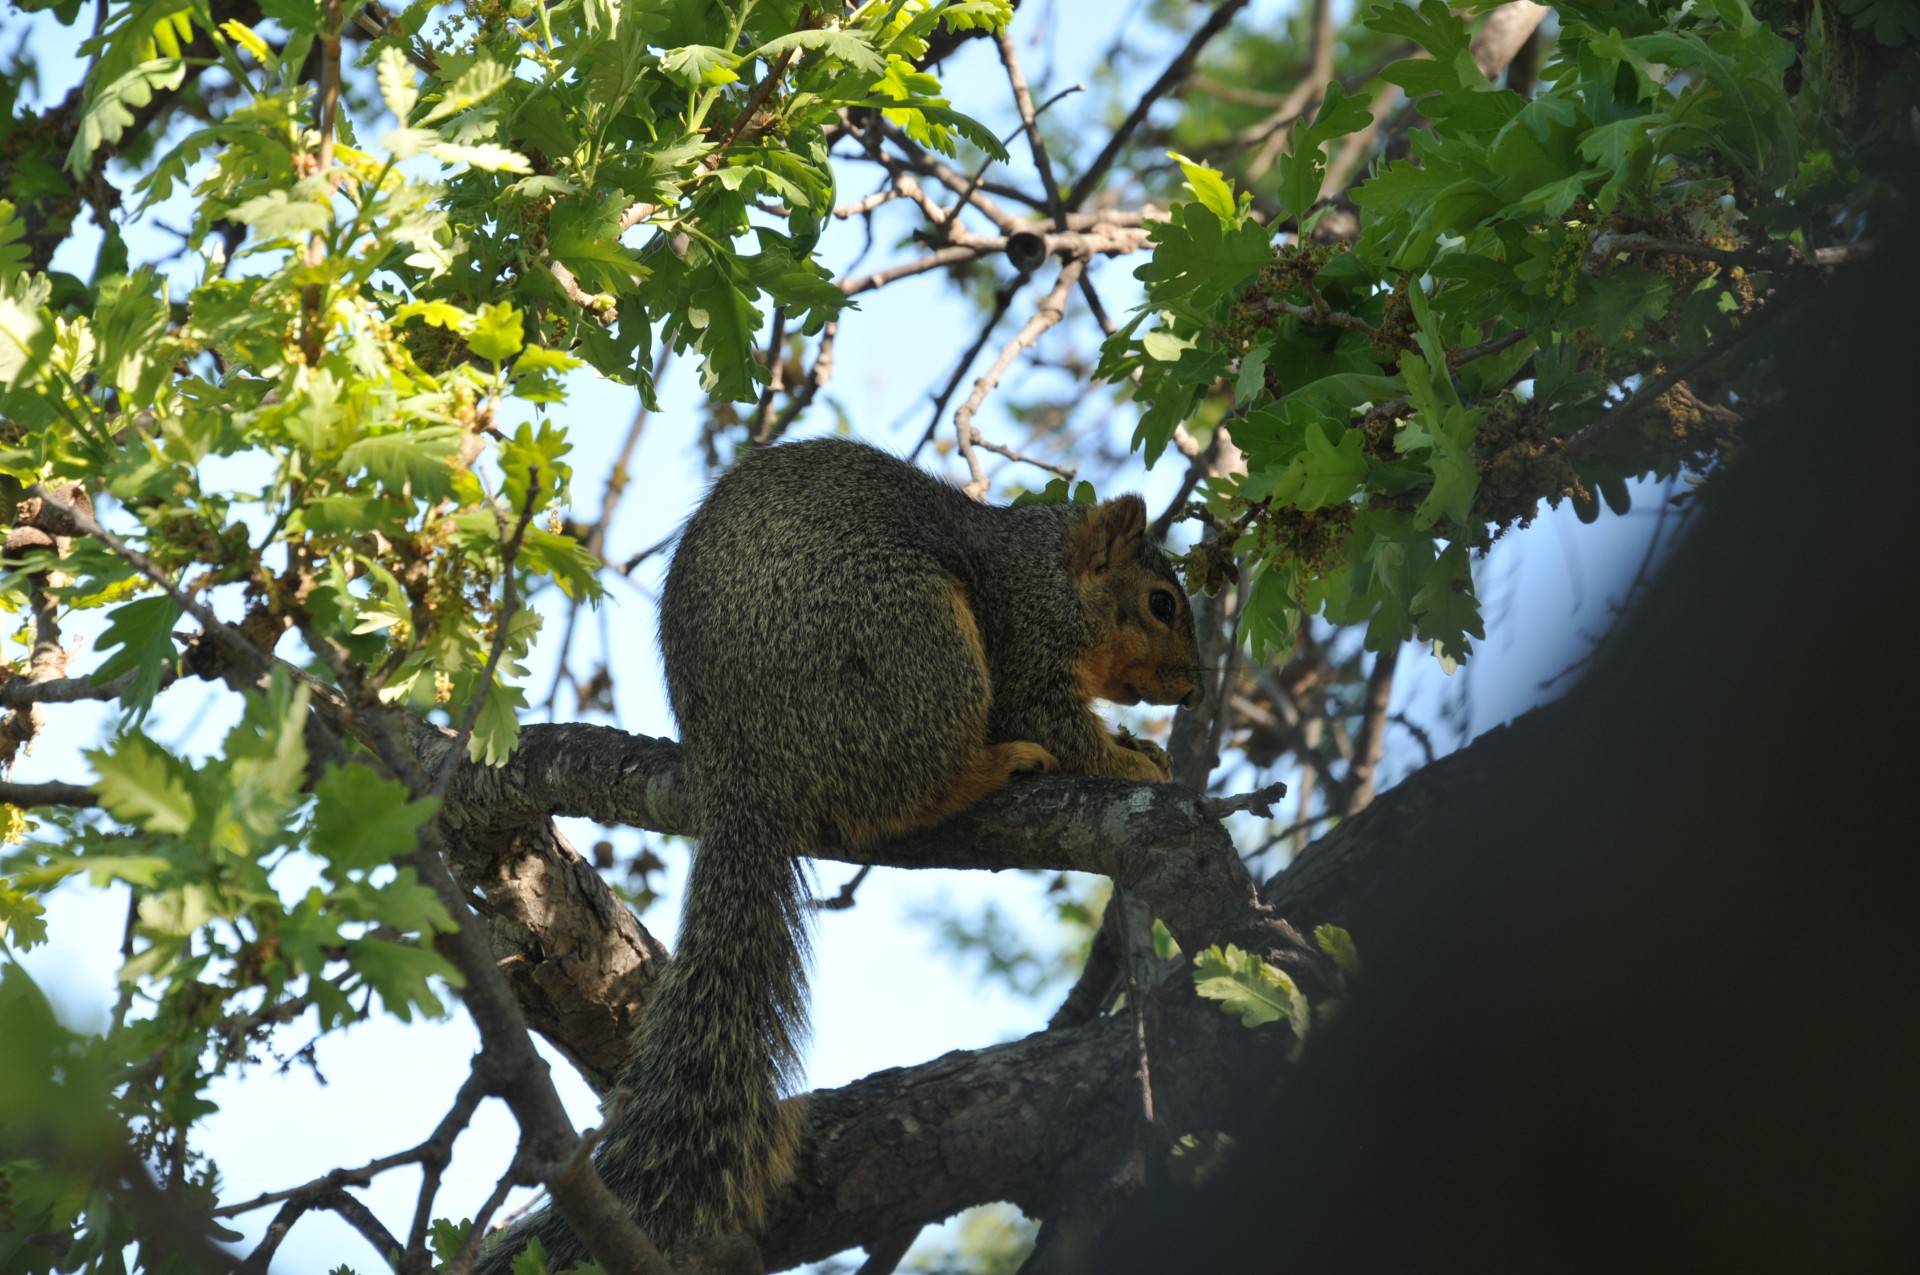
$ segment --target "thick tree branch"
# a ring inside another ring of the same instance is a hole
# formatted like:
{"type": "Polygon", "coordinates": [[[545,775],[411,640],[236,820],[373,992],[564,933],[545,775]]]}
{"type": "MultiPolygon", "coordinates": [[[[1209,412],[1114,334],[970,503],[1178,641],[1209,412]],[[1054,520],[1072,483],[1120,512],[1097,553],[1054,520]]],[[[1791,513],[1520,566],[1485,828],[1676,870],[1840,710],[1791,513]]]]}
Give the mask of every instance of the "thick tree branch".
{"type": "Polygon", "coordinates": [[[1492,11],[1471,40],[1470,55],[1483,74],[1492,79],[1508,66],[1550,11],[1547,5],[1530,0],[1511,0],[1492,11]]]}
{"type": "MultiPolygon", "coordinates": [[[[828,848],[819,857],[851,863],[919,867],[1085,871],[1105,875],[1144,896],[1187,948],[1228,941],[1263,950],[1285,940],[1261,905],[1227,835],[1201,796],[1175,784],[1145,785],[1076,775],[1024,778],[938,827],[862,849],[828,848]]],[[[676,744],[603,727],[534,725],[523,729],[520,749],[503,768],[463,766],[449,793],[449,819],[458,823],[486,811],[496,828],[560,813],[660,831],[684,832],[688,825],[676,744]]]]}
{"type": "Polygon", "coordinates": [[[0,802],[23,808],[54,805],[76,807],[94,807],[99,805],[99,799],[92,789],[82,785],[53,781],[33,783],[0,782],[0,802]]]}
{"type": "MultiPolygon", "coordinates": [[[[1006,1199],[1036,1217],[1099,1198],[1110,1191],[1116,1165],[1135,1147],[1139,1100],[1132,1025],[1127,1015],[1115,1015],[1068,1030],[1051,1030],[980,1051],[957,1051],[914,1067],[880,1072],[840,1089],[809,1095],[810,1132],[801,1149],[795,1181],[776,1202],[760,1243],[770,1271],[821,1258],[848,1245],[942,1218],[977,1203],[1006,1199]]],[[[1206,1127],[1219,1118],[1220,1079],[1239,1068],[1277,1066],[1285,1033],[1248,1031],[1177,982],[1152,994],[1168,1002],[1156,1035],[1156,1094],[1176,1128],[1206,1127]]]]}
{"type": "MultiPolygon", "coordinates": [[[[137,674],[130,672],[108,682],[96,684],[90,677],[63,678],[41,681],[17,677],[0,686],[0,708],[12,709],[34,704],[70,703],[86,701],[115,701],[137,681],[137,674]]],[[[162,677],[162,689],[171,682],[171,677],[162,677]]]]}

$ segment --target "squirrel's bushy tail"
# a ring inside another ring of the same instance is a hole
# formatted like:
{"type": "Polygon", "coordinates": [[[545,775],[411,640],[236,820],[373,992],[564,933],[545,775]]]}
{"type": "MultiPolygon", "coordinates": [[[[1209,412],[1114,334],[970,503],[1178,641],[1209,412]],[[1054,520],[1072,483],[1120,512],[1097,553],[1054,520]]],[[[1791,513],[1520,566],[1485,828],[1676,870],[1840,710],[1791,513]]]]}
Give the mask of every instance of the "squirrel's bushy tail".
{"type": "Polygon", "coordinates": [[[618,1086],[626,1091],[624,1110],[596,1157],[602,1176],[659,1246],[671,1247],[687,1239],[759,1227],[766,1197],[789,1177],[800,1125],[798,1103],[781,1101],[799,1079],[799,1051],[806,1029],[807,889],[791,819],[757,794],[709,790],[684,905],[680,937],[671,968],[643,1018],[618,1086]]]}
{"type": "MultiPolygon", "coordinates": [[[[794,834],[773,803],[736,793],[733,801],[702,819],[702,835],[689,877],[678,949],[643,1019],[616,1088],[627,1091],[619,1118],[596,1152],[598,1172],[658,1246],[668,1250],[693,1238],[758,1227],[767,1197],[789,1177],[803,1115],[799,1100],[781,1100],[799,1078],[799,1050],[806,1032],[807,884],[791,844],[794,834]]],[[[590,1255],[551,1206],[508,1229],[476,1266],[477,1275],[503,1275],[529,1239],[540,1238],[551,1270],[582,1262],[590,1255]]]]}

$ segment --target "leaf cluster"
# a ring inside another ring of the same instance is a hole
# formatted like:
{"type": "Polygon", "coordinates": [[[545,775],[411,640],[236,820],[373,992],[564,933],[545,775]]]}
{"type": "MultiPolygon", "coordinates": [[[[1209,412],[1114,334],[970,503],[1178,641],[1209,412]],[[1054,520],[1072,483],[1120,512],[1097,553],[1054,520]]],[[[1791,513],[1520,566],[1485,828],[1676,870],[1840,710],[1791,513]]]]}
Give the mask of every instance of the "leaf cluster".
{"type": "MultiPolygon", "coordinates": [[[[56,544],[0,560],[0,607],[33,626],[94,622],[101,661],[74,673],[123,710],[120,731],[89,755],[100,812],[52,815],[2,865],[0,945],[8,953],[45,941],[43,894],[77,876],[132,892],[120,1004],[103,1038],[60,1035],[20,969],[0,959],[8,1039],[33,1046],[0,1053],[0,1091],[33,1095],[51,1057],[72,1053],[62,1104],[99,1114],[98,1126],[59,1130],[0,1108],[0,1213],[42,1231],[83,1231],[115,1255],[131,1233],[106,1191],[89,1196],[72,1166],[131,1156],[210,1189],[217,1171],[192,1149],[214,1080],[271,1048],[272,1030],[310,1012],[322,1034],[374,1013],[439,1015],[456,974],[430,943],[453,921],[408,863],[438,805],[430,777],[407,784],[338,740],[314,749],[316,693],[365,715],[384,705],[446,716],[476,762],[499,764],[516,745],[540,590],[593,603],[603,561],[568,532],[567,389],[584,373],[635,384],[649,402],[656,341],[694,354],[712,396],[754,400],[768,376],[754,352],[765,309],[779,305],[792,332],[817,332],[846,302],[812,252],[835,198],[827,147],[845,109],[883,113],[922,145],[952,154],[962,142],[1004,155],[993,135],[954,110],[916,61],[936,30],[998,29],[1012,13],[1004,0],[893,1],[851,11],[787,0],[655,5],[602,0],[404,10],[342,63],[342,5],[276,0],[255,23],[190,0],[109,0],[81,51],[93,66],[63,147],[0,197],[0,497],[84,487],[106,530],[64,527],[56,544]],[[113,157],[132,161],[130,197],[140,211],[187,196],[184,266],[134,269],[115,230],[86,278],[53,269],[45,211],[99,189],[113,157]],[[191,759],[141,729],[166,688],[202,677],[251,682],[272,669],[213,753],[191,759]]],[[[82,21],[77,5],[38,6],[63,23],[82,21]]],[[[11,841],[36,826],[9,807],[11,841]]]]}
{"type": "Polygon", "coordinates": [[[1451,665],[1485,635],[1469,556],[1549,502],[1569,499],[1590,519],[1602,500],[1624,510],[1628,479],[1708,467],[1730,440],[1725,418],[1663,389],[1749,339],[1763,325],[1765,296],[1837,233],[1858,197],[1859,144],[1836,131],[1815,92],[1788,93],[1789,74],[1821,53],[1795,48],[1742,1],[1609,0],[1559,5],[1559,40],[1530,94],[1491,84],[1473,60],[1468,21],[1436,0],[1375,6],[1363,18],[1370,45],[1413,44],[1422,54],[1387,65],[1373,91],[1350,95],[1333,81],[1258,198],[1209,166],[1177,155],[1189,194],[1153,232],[1153,261],[1137,270],[1147,301],[1105,345],[1099,375],[1132,386],[1141,407],[1135,439],[1152,460],[1183,424],[1199,433],[1224,423],[1248,470],[1203,486],[1214,541],[1190,565],[1201,588],[1235,575],[1246,585],[1245,626],[1257,656],[1287,649],[1306,615],[1363,628],[1374,651],[1417,637],[1451,665]],[[1374,124],[1370,98],[1399,86],[1421,120],[1350,195],[1358,236],[1321,233],[1342,192],[1327,188],[1327,155],[1374,124]]]}

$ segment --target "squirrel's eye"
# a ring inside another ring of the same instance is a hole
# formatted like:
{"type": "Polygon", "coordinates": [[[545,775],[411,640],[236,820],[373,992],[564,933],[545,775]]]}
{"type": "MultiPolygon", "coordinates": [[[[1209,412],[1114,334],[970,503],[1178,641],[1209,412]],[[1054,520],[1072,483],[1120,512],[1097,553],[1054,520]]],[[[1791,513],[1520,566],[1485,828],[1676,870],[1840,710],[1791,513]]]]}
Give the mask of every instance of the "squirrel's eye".
{"type": "Polygon", "coordinates": [[[1170,591],[1156,588],[1149,594],[1148,607],[1152,615],[1163,622],[1171,622],[1175,615],[1177,608],[1175,599],[1170,591]]]}

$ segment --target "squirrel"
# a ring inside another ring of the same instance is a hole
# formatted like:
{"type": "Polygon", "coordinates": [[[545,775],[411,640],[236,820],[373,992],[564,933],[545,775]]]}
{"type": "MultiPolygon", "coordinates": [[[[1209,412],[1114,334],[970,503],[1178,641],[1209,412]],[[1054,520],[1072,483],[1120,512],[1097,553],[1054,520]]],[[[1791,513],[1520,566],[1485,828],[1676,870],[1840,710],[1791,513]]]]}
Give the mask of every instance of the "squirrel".
{"type": "MultiPolygon", "coordinates": [[[[601,1176],[663,1250],[739,1230],[758,1230],[769,1194],[789,1178],[805,1115],[793,1089],[805,1025],[809,895],[799,858],[828,846],[859,846],[940,822],[1024,772],[1055,770],[1144,781],[1168,780],[1164,752],[1104,725],[1089,701],[1197,705],[1200,663],[1192,609],[1166,558],[1148,537],[1144,503],[1133,494],[1100,503],[982,504],[898,458],[850,440],[820,439],[755,450],[717,480],[682,532],[660,600],[661,644],[697,838],[676,951],[616,1082],[626,1099],[595,1155],[601,1176]]],[[[551,1209],[497,1239],[480,1270],[499,1271],[537,1234],[554,1270],[587,1254],[551,1209]]]]}

